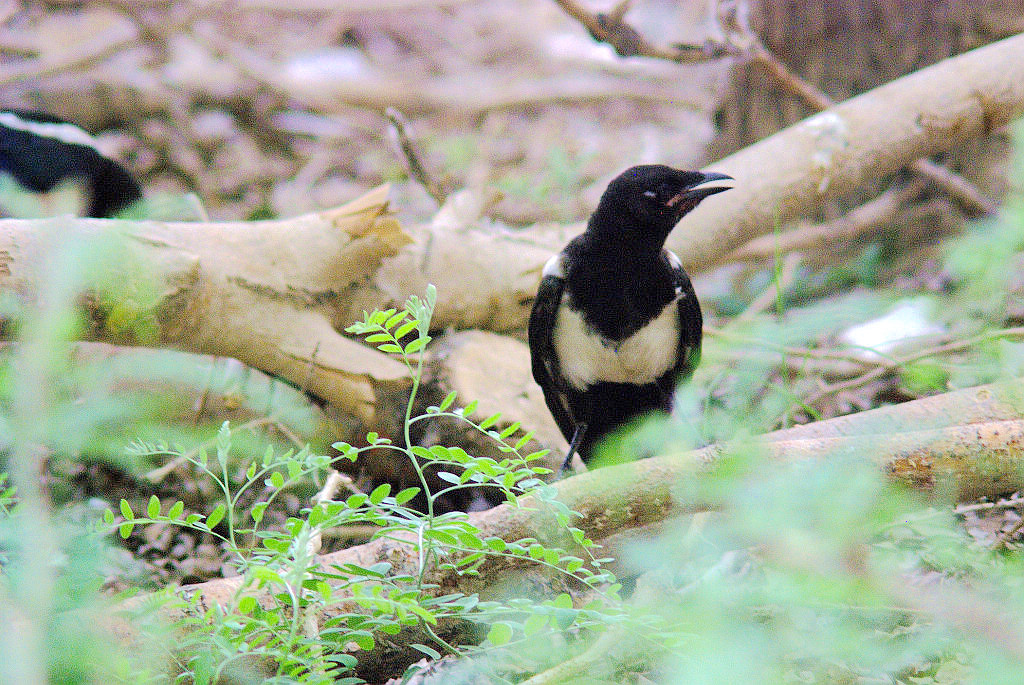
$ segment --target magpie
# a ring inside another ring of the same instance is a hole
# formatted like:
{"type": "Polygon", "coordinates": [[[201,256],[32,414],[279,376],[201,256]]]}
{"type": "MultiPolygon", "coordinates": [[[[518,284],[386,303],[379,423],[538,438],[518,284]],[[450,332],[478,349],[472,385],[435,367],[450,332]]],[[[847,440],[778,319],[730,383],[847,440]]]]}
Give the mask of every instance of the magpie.
{"type": "Polygon", "coordinates": [[[89,202],[84,212],[91,217],[109,217],[142,197],[140,186],[127,170],[117,162],[100,152],[93,137],[78,126],[44,113],[14,109],[0,109],[0,174],[8,174],[21,186],[32,193],[47,193],[64,181],[82,182],[89,202]]]}
{"type": "Polygon", "coordinates": [[[703,318],[693,287],[677,256],[663,246],[667,237],[681,218],[709,196],[730,189],[732,178],[722,173],[678,170],[664,165],[639,165],[628,169],[610,182],[583,232],[546,263],[527,327],[533,377],[543,390],[547,406],[570,445],[562,470],[566,471],[576,450],[585,463],[592,457],[596,443],[632,419],[653,411],[670,412],[675,386],[691,375],[700,360],[703,318]]]}

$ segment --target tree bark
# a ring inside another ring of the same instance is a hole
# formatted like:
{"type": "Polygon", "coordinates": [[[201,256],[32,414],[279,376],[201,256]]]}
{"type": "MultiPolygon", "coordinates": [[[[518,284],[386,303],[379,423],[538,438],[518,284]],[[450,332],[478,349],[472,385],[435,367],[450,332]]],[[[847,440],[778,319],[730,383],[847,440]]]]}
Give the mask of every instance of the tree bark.
{"type": "Polygon", "coordinates": [[[14,293],[26,308],[38,305],[56,255],[77,241],[107,240],[111,250],[123,251],[124,257],[117,271],[130,282],[118,286],[126,293],[147,292],[155,283],[157,295],[148,302],[134,302],[136,316],[154,324],[155,339],[142,339],[117,326],[101,296],[91,291],[85,298],[89,323],[86,338],[105,342],[148,345],[233,358],[289,382],[357,418],[364,426],[377,427],[386,415],[378,409],[389,401],[389,394],[404,396],[408,381],[405,365],[336,332],[332,314],[349,300],[349,293],[374,273],[382,260],[395,254],[408,238],[387,208],[387,187],[381,187],[340,208],[280,221],[207,223],[119,222],[90,219],[0,220],[0,291],[14,293]]]}

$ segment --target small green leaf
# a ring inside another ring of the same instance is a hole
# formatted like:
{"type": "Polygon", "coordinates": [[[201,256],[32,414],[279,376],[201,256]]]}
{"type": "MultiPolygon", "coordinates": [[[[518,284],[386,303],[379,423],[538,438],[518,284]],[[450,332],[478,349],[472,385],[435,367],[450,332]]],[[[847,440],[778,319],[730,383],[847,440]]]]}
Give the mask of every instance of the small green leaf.
{"type": "Polygon", "coordinates": [[[390,353],[402,353],[403,351],[401,347],[393,343],[386,343],[388,344],[379,345],[378,348],[381,352],[390,353]]]}
{"type": "Polygon", "coordinates": [[[553,600],[552,605],[556,608],[569,609],[573,608],[572,599],[568,593],[561,593],[553,600]]]}
{"type": "Polygon", "coordinates": [[[491,626],[486,639],[496,646],[501,646],[506,644],[511,640],[513,633],[511,626],[503,622],[496,622],[491,626]]]}
{"type": "Polygon", "coordinates": [[[458,542],[455,536],[445,531],[434,529],[428,529],[423,532],[424,538],[431,539],[446,545],[454,546],[458,542]]]}
{"type": "Polygon", "coordinates": [[[388,333],[376,333],[368,336],[364,339],[368,343],[376,343],[390,341],[392,340],[392,336],[388,333]]]}
{"type": "Polygon", "coordinates": [[[534,431],[530,431],[527,433],[518,440],[514,446],[516,450],[522,449],[533,437],[535,433],[534,431]]]}
{"type": "Polygon", "coordinates": [[[252,506],[250,513],[255,523],[261,523],[265,510],[270,502],[261,502],[252,506]]]}
{"type": "Polygon", "coordinates": [[[391,486],[389,483],[383,483],[372,491],[369,497],[370,501],[373,505],[379,505],[383,500],[386,497],[390,494],[391,486]]]}
{"type": "Polygon", "coordinates": [[[441,658],[441,654],[437,651],[425,645],[416,643],[409,646],[426,655],[434,660],[438,660],[441,658]]]}
{"type": "Polygon", "coordinates": [[[451,391],[442,401],[439,406],[439,411],[447,411],[453,404],[457,397],[457,391],[451,391]]]}
{"type": "Polygon", "coordinates": [[[428,458],[435,458],[441,460],[451,459],[451,453],[450,449],[442,445],[434,445],[429,448],[429,454],[428,458]]]}
{"type": "Polygon", "coordinates": [[[420,491],[420,487],[410,487],[402,490],[395,495],[396,504],[403,505],[415,497],[420,491]]]}
{"type": "Polygon", "coordinates": [[[373,649],[375,645],[375,641],[373,635],[367,632],[360,631],[352,633],[347,637],[363,650],[369,651],[373,649]]]}
{"type": "Polygon", "coordinates": [[[484,545],[483,541],[478,536],[468,532],[462,531],[458,531],[457,536],[462,545],[469,549],[482,549],[484,545]]]}
{"type": "Polygon", "coordinates": [[[160,513],[160,501],[156,495],[151,495],[151,496],[147,503],[146,514],[148,518],[154,519],[158,517],[160,513]]]}
{"type": "Polygon", "coordinates": [[[464,407],[463,411],[465,416],[471,415],[476,409],[478,405],[478,400],[473,400],[468,404],[464,407]]]}
{"type": "Polygon", "coordinates": [[[115,517],[113,513],[110,509],[106,509],[102,515],[102,519],[105,524],[113,524],[115,517]]]}
{"type": "Polygon", "coordinates": [[[502,440],[506,439],[520,429],[522,423],[517,421],[512,424],[503,430],[499,435],[502,440]]]}
{"type": "Polygon", "coordinates": [[[134,513],[126,499],[122,499],[120,502],[120,512],[123,518],[127,520],[127,521],[131,521],[135,519],[134,513]]]}
{"type": "Polygon", "coordinates": [[[134,523],[127,522],[120,524],[118,529],[120,535],[123,539],[127,539],[131,533],[134,527],[134,523]]]}
{"type": "Polygon", "coordinates": [[[407,355],[412,355],[422,350],[431,340],[430,336],[423,336],[425,337],[420,337],[410,342],[405,348],[404,353],[407,355]]]}
{"type": "Polygon", "coordinates": [[[382,311],[376,310],[369,316],[369,322],[381,326],[388,320],[388,318],[394,315],[397,310],[391,307],[390,309],[382,311]]]}
{"type": "Polygon", "coordinates": [[[388,320],[383,324],[385,328],[390,330],[401,321],[405,319],[409,312],[401,311],[388,318],[388,320]]]}
{"type": "Polygon", "coordinates": [[[412,320],[405,323],[394,332],[394,337],[399,340],[407,335],[411,332],[416,329],[418,323],[416,320],[412,320]]]}
{"type": "MultiPolygon", "coordinates": [[[[456,565],[458,567],[469,566],[473,564],[481,559],[485,556],[485,552],[477,552],[467,556],[459,561],[456,565]]],[[[469,572],[465,570],[461,572],[463,573],[469,572]]]]}
{"type": "Polygon", "coordinates": [[[947,389],[950,378],[950,373],[946,367],[934,360],[921,360],[907,365],[899,370],[902,383],[915,394],[923,394],[947,389]]]}
{"type": "Polygon", "coordinates": [[[271,486],[276,489],[280,489],[283,487],[285,480],[283,474],[277,471],[273,471],[270,475],[269,479],[268,479],[271,486]]]}
{"type": "Polygon", "coordinates": [[[307,521],[309,526],[315,528],[321,525],[326,516],[326,508],[322,503],[313,507],[311,510],[307,521]]]}
{"type": "Polygon", "coordinates": [[[258,602],[255,597],[249,596],[244,596],[239,600],[237,608],[238,612],[244,615],[250,615],[258,606],[258,602]]]}
{"type": "Polygon", "coordinates": [[[454,484],[461,484],[461,480],[460,477],[452,473],[445,471],[441,471],[436,474],[438,478],[447,482],[454,484]]]}
{"type": "Polygon", "coordinates": [[[263,582],[267,582],[275,584],[284,584],[284,579],[274,570],[263,566],[253,565],[249,567],[249,571],[256,580],[263,582]]]}
{"type": "Polygon", "coordinates": [[[490,427],[496,423],[501,417],[501,412],[496,412],[483,420],[478,426],[482,429],[486,429],[490,427]]]}
{"type": "Polygon", "coordinates": [[[535,634],[545,627],[548,621],[547,615],[534,613],[527,617],[523,627],[525,635],[528,636],[535,634]]]}
{"type": "Polygon", "coordinates": [[[223,520],[226,510],[225,504],[221,503],[206,517],[206,525],[211,529],[212,529],[223,520]]]}

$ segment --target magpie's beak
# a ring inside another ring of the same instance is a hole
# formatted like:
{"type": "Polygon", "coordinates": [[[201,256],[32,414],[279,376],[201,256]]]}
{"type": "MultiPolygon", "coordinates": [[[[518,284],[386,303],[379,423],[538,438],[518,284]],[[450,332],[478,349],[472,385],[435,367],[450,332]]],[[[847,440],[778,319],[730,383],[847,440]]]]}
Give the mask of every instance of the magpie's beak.
{"type": "Polygon", "coordinates": [[[733,188],[733,178],[725,174],[714,172],[703,172],[699,180],[685,187],[678,193],[669,199],[666,204],[670,208],[675,208],[680,211],[685,212],[692,209],[708,196],[728,190],[733,188]]]}

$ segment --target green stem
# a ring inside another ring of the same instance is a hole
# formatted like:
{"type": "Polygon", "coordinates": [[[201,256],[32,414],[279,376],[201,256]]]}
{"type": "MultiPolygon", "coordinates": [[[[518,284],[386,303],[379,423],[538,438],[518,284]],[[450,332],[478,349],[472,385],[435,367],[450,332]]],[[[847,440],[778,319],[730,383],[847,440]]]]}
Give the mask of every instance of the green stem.
{"type": "MultiPolygon", "coordinates": [[[[406,452],[419,479],[427,500],[427,509],[426,524],[429,528],[434,518],[434,506],[435,496],[431,494],[430,490],[424,471],[417,458],[411,451],[411,439],[412,411],[421,380],[424,353],[419,351],[416,369],[412,376],[413,383],[406,409],[403,425],[406,452]]],[[[417,581],[417,590],[422,591],[425,573],[430,557],[429,550],[424,551],[421,544],[421,550],[422,561],[419,565],[417,581]]],[[[425,538],[421,538],[424,546],[430,543],[425,538]]]]}

